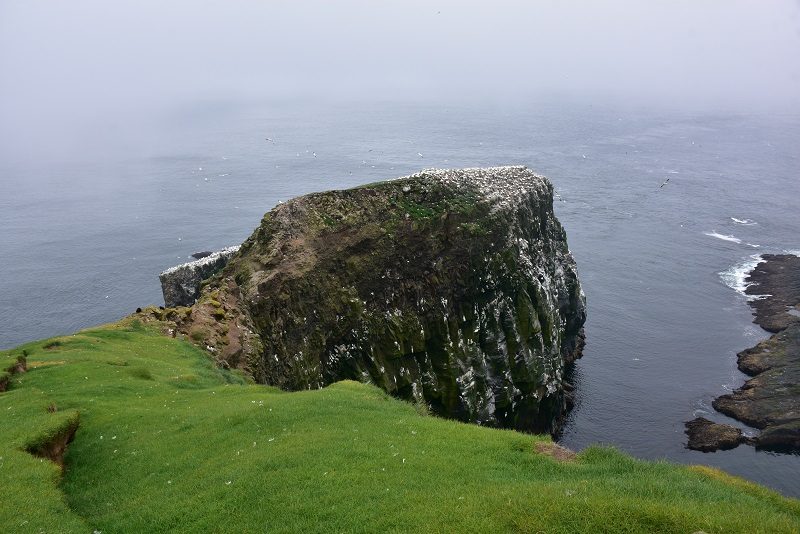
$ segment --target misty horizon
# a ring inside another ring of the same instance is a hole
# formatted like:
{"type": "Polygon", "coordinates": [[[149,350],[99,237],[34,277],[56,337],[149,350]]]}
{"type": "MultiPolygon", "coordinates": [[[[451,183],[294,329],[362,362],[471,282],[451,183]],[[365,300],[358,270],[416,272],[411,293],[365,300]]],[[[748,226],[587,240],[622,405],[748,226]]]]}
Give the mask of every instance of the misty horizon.
{"type": "Polygon", "coordinates": [[[375,101],[517,106],[556,101],[570,104],[703,111],[796,113],[800,105],[800,3],[787,1],[751,2],[605,2],[598,4],[560,3],[392,2],[376,4],[352,1],[333,4],[317,1],[286,4],[249,2],[199,4],[184,2],[107,3],[92,0],[68,3],[4,2],[0,8],[0,143],[5,158],[35,147],[41,152],[109,132],[153,127],[163,116],[201,108],[206,102],[237,103],[291,99],[315,103],[375,101]]]}

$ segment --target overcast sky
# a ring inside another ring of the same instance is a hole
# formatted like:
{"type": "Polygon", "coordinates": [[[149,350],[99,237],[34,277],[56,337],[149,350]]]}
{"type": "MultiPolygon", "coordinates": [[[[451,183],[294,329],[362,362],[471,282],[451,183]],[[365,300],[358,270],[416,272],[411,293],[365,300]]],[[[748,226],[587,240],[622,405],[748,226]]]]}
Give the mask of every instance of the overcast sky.
{"type": "Polygon", "coordinates": [[[27,130],[120,113],[147,115],[183,102],[206,99],[269,98],[296,96],[313,99],[431,99],[522,102],[561,97],[588,103],[614,102],[699,109],[800,109],[800,2],[787,0],[559,1],[322,1],[83,0],[0,0],[0,142],[19,141],[27,130]]]}

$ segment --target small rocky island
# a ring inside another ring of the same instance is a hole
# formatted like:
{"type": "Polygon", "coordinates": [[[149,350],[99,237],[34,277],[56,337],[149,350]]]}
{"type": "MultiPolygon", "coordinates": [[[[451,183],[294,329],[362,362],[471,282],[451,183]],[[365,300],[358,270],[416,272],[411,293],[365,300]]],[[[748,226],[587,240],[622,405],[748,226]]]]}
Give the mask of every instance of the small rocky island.
{"type": "Polygon", "coordinates": [[[739,433],[736,445],[743,442],[754,444],[757,448],[786,452],[800,453],[800,257],[792,255],[764,255],[747,280],[750,284],[746,293],[759,298],[750,302],[755,312],[754,322],[773,334],[770,338],[738,354],[738,366],[741,371],[753,377],[737,390],[714,400],[713,407],[718,411],[760,430],[760,435],[751,439],[744,438],[739,430],[727,425],[698,424],[699,419],[687,423],[688,447],[700,450],[715,450],[719,448],[730,448],[735,431],[739,433]]]}
{"type": "MultiPolygon", "coordinates": [[[[351,189],[312,194],[291,200],[272,209],[221,271],[204,281],[193,306],[144,311],[172,322],[174,335],[181,334],[212,353],[221,365],[243,369],[258,382],[291,390],[319,388],[345,378],[373,383],[395,396],[421,404],[436,414],[472,422],[539,432],[556,431],[566,410],[572,387],[565,381],[565,367],[582,354],[585,301],[563,228],[553,213],[553,188],[547,179],[521,166],[477,169],[427,170],[410,176],[351,189]]],[[[165,288],[172,284],[169,270],[161,276],[165,288]]]]}

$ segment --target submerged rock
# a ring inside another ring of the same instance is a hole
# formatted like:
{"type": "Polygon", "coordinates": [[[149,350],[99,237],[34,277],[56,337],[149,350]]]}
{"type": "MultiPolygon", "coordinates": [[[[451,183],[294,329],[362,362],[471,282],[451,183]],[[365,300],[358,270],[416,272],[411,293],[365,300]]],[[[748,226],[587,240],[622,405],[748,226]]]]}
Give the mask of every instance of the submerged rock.
{"type": "Polygon", "coordinates": [[[718,450],[725,450],[734,448],[747,440],[740,429],[724,424],[715,423],[705,418],[700,417],[685,423],[686,429],[686,433],[689,437],[688,441],[687,448],[704,452],[712,452],[718,450]]]}
{"type": "Polygon", "coordinates": [[[189,317],[179,328],[230,366],[244,367],[257,381],[290,390],[319,388],[344,378],[371,382],[398,397],[426,404],[435,413],[467,421],[537,431],[555,430],[565,410],[564,367],[581,354],[586,305],[565,233],[552,211],[553,189],[548,180],[521,166],[480,169],[428,170],[402,178],[342,191],[330,191],[296,198],[271,210],[222,272],[207,282],[189,317]]]}
{"type": "Polygon", "coordinates": [[[797,312],[800,308],[800,258],[792,255],[765,255],[748,279],[751,284],[747,291],[750,295],[765,295],[767,297],[750,302],[756,312],[755,322],[770,332],[776,332],[773,336],[757,345],[738,354],[738,366],[741,371],[753,377],[740,388],[713,401],[714,409],[761,430],[761,434],[752,441],[759,448],[780,451],[800,452],[800,316],[797,312]]]}
{"type": "Polygon", "coordinates": [[[189,306],[193,304],[199,295],[201,282],[223,268],[231,257],[238,251],[239,246],[234,246],[212,253],[196,253],[203,254],[199,259],[167,269],[159,275],[166,307],[189,306]]]}

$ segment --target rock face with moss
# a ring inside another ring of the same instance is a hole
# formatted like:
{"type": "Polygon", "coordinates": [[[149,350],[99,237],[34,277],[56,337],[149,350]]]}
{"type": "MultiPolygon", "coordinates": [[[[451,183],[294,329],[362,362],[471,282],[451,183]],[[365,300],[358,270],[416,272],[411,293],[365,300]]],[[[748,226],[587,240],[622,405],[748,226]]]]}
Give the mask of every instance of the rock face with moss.
{"type": "Polygon", "coordinates": [[[347,190],[318,193],[296,198],[271,210],[222,271],[205,283],[198,301],[190,311],[180,314],[179,329],[232,366],[244,367],[257,381],[289,389],[318,388],[345,378],[375,383],[392,395],[426,404],[435,413],[467,421],[537,431],[556,430],[565,408],[564,367],[581,354],[586,303],[563,229],[552,210],[553,190],[547,179],[519,166],[483,169],[428,170],[406,177],[347,190]]]}
{"type": "Polygon", "coordinates": [[[200,285],[203,280],[208,278],[223,268],[230,258],[237,252],[239,246],[225,248],[217,252],[199,253],[204,255],[194,261],[175,266],[161,273],[159,277],[165,302],[165,306],[169,307],[193,305],[200,293],[200,285]]]}

